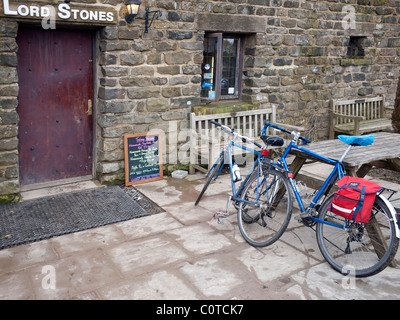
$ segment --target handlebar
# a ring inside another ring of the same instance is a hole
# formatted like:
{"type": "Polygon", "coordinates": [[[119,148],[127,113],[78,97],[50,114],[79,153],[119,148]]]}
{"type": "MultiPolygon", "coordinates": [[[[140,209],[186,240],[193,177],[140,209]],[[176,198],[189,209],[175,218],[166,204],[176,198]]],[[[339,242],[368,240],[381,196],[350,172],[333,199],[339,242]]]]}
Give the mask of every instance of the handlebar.
{"type": "Polygon", "coordinates": [[[234,132],[234,129],[232,129],[215,121],[211,120],[209,122],[221,128],[221,130],[229,134],[235,135],[241,139],[244,143],[252,143],[257,146],[257,147],[262,148],[262,145],[261,145],[252,139],[248,137],[244,136],[241,135],[236,132],[234,132]]]}
{"type": "Polygon", "coordinates": [[[295,140],[299,139],[302,140],[303,143],[301,144],[307,144],[311,142],[310,140],[305,137],[302,136],[301,137],[299,132],[291,131],[290,131],[275,124],[270,123],[267,121],[266,121],[263,128],[262,135],[264,135],[266,134],[266,130],[268,127],[272,127],[273,128],[289,134],[292,135],[293,139],[295,140]]]}

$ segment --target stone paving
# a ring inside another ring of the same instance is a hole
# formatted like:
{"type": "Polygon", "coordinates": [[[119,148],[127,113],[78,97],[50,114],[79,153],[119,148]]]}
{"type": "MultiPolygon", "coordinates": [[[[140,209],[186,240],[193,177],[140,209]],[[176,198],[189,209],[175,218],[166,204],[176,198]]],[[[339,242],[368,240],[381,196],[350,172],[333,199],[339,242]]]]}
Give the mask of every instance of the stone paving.
{"type": "MultiPolygon", "coordinates": [[[[228,176],[223,176],[215,183],[211,185],[197,207],[193,204],[204,183],[203,175],[197,173],[182,180],[169,178],[154,182],[138,185],[137,189],[165,209],[163,213],[6,249],[0,251],[0,299],[83,299],[188,300],[207,300],[304,299],[400,299],[400,267],[388,268],[376,276],[357,280],[345,277],[331,269],[321,256],[316,241],[314,231],[300,224],[292,218],[287,231],[276,244],[263,248],[255,248],[248,245],[241,236],[236,223],[236,214],[232,206],[229,218],[224,220],[224,224],[218,224],[216,220],[209,224],[214,211],[225,208],[230,185],[227,180],[228,176]]],[[[400,261],[399,252],[395,258],[400,261]]]]}

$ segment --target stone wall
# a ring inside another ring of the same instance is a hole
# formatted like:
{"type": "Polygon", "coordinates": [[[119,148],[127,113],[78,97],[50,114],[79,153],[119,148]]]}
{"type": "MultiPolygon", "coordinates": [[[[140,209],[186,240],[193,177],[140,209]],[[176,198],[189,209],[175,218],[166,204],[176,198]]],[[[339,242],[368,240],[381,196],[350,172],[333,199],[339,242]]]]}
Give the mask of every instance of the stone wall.
{"type": "Polygon", "coordinates": [[[18,47],[16,43],[16,38],[18,27],[16,22],[4,20],[0,20],[0,194],[14,193],[19,191],[18,168],[18,122],[19,118],[17,112],[18,81],[17,68],[17,51],[18,47]]]}
{"type": "Polygon", "coordinates": [[[313,139],[328,138],[329,99],[347,99],[385,94],[387,105],[393,106],[395,89],[399,78],[399,24],[400,1],[347,0],[343,1],[254,0],[230,1],[163,1],[147,1],[147,5],[163,11],[162,18],[155,21],[149,33],[143,35],[143,12],[133,24],[128,26],[122,21],[119,26],[106,28],[101,34],[100,46],[99,115],[98,119],[99,133],[98,173],[104,181],[115,176],[115,170],[119,167],[121,179],[123,174],[121,135],[125,133],[150,131],[155,128],[165,130],[167,143],[165,163],[176,163],[177,148],[170,142],[178,141],[177,149],[184,148],[187,134],[182,133],[179,139],[170,130],[184,131],[188,126],[188,113],[193,105],[201,104],[199,96],[204,31],[239,32],[245,35],[242,101],[264,104],[273,104],[277,106],[279,120],[290,124],[306,126],[308,135],[313,139]],[[351,35],[362,38],[365,57],[354,59],[346,58],[351,35]],[[351,19],[344,20],[350,12],[341,12],[346,4],[354,7],[355,28],[343,29],[350,26],[351,19]]]}
{"type": "MultiPolygon", "coordinates": [[[[205,32],[234,32],[243,34],[245,44],[241,101],[257,103],[262,107],[271,104],[277,105],[279,121],[304,126],[312,140],[328,137],[329,99],[357,98],[385,94],[387,106],[393,106],[399,76],[400,34],[400,1],[380,0],[332,0],[328,1],[304,0],[244,0],[206,1],[142,0],[140,12],[133,23],[129,25],[123,20],[127,10],[121,1],[111,0],[83,1],[84,5],[113,6],[119,13],[119,23],[98,29],[96,42],[97,58],[95,103],[96,126],[95,151],[96,175],[102,183],[116,183],[124,180],[123,135],[160,129],[165,132],[165,163],[179,163],[179,154],[187,149],[189,120],[188,115],[192,107],[202,104],[200,97],[201,67],[203,59],[203,41],[205,32]],[[143,33],[145,6],[162,11],[162,16],[154,21],[148,33],[143,33]],[[360,40],[365,55],[352,60],[347,57],[350,37],[360,40]],[[350,6],[350,11],[342,11],[344,6],[350,6]]],[[[17,141],[18,116],[16,112],[18,84],[15,37],[17,30],[15,21],[0,22],[0,87],[2,107],[0,111],[0,179],[5,185],[18,184],[17,141]]]]}

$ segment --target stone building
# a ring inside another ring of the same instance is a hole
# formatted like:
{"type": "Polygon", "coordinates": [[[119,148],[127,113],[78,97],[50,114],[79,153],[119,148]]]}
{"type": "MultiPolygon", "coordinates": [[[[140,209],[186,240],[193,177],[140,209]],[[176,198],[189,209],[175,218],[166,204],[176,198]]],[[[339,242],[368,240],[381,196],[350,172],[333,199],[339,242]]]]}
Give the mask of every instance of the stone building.
{"type": "Polygon", "coordinates": [[[165,132],[164,164],[178,163],[177,153],[188,149],[189,112],[196,106],[202,106],[210,112],[218,112],[218,108],[263,108],[275,104],[279,122],[304,126],[312,139],[323,139],[328,137],[329,100],[385,95],[387,107],[393,106],[400,70],[400,1],[388,0],[191,0],[143,0],[134,21],[126,22],[127,8],[123,0],[75,0],[62,2],[53,0],[1,0],[0,13],[0,194],[15,193],[32,184],[53,182],[68,178],[77,179],[96,178],[103,184],[121,183],[124,179],[124,156],[123,135],[158,130],[165,132]],[[145,32],[146,7],[148,11],[148,32],[145,32]]]}

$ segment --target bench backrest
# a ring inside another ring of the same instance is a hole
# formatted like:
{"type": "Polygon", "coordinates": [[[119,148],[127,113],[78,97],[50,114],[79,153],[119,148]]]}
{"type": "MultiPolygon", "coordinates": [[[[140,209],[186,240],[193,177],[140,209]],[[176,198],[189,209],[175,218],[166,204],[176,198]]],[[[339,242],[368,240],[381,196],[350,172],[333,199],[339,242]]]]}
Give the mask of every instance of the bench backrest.
{"type": "MultiPolygon", "coordinates": [[[[384,96],[378,96],[380,97],[367,98],[363,99],[345,100],[331,100],[331,110],[335,113],[344,115],[357,116],[364,116],[366,120],[380,119],[385,117],[384,112],[384,96]]],[[[338,118],[338,124],[349,122],[353,120],[338,118]]]]}
{"type": "MultiPolygon", "coordinates": [[[[208,121],[213,120],[236,130],[240,134],[245,135],[251,138],[256,138],[260,136],[263,127],[266,120],[271,122],[275,122],[275,106],[270,107],[270,108],[245,111],[207,115],[197,115],[194,113],[190,113],[190,125],[193,135],[197,135],[198,139],[211,139],[215,141],[227,140],[231,139],[225,134],[221,134],[221,130],[216,130],[216,126],[208,121]]],[[[198,144],[202,144],[200,140],[198,144]]]]}

